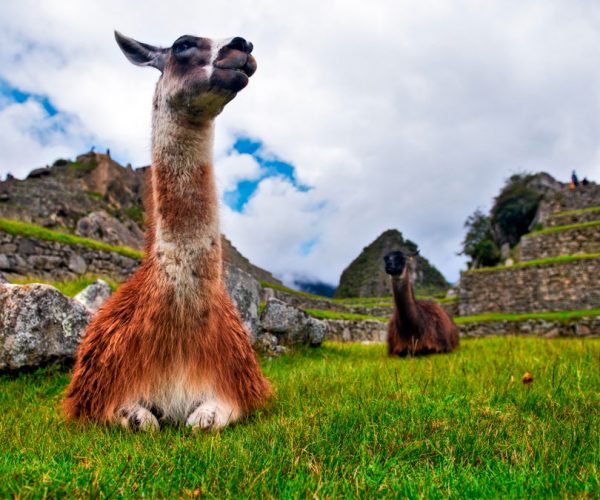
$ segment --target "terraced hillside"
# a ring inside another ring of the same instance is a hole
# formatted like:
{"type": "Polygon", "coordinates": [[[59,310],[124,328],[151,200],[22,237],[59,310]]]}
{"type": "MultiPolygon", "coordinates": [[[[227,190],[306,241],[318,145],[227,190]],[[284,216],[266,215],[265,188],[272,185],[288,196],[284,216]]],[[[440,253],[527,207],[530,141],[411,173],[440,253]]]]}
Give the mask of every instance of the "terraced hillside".
{"type": "MultiPolygon", "coordinates": [[[[89,152],[78,156],[75,160],[59,159],[51,166],[34,169],[24,181],[10,177],[0,183],[0,272],[16,276],[37,276],[47,279],[73,279],[86,273],[100,274],[121,281],[129,275],[137,263],[123,260],[118,254],[139,259],[143,245],[144,211],[142,201],[144,196],[146,167],[134,169],[130,166],[122,166],[107,154],[89,152]],[[113,251],[116,247],[122,250],[112,254],[91,254],[88,248],[99,249],[93,242],[76,246],[73,241],[78,237],[104,244],[104,250],[113,251]]],[[[224,235],[222,241],[224,260],[261,280],[280,283],[271,273],[253,264],[239,252],[224,235]]]]}
{"type": "MultiPolygon", "coordinates": [[[[551,210],[540,222],[541,227],[522,238],[519,249],[520,259],[515,265],[484,268],[462,272],[460,285],[460,316],[537,313],[540,318],[551,315],[564,315],[575,312],[580,316],[594,317],[600,308],[600,207],[600,186],[591,185],[558,193],[547,203],[551,210]]],[[[600,333],[596,325],[585,329],[584,333],[600,333]]]]}

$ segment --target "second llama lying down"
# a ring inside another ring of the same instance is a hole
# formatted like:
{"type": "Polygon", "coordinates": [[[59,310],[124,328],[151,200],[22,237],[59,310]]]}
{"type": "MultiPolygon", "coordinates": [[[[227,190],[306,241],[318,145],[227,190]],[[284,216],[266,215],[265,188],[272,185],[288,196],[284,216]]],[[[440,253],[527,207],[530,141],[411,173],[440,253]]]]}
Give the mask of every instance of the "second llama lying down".
{"type": "Polygon", "coordinates": [[[432,301],[415,299],[410,278],[408,259],[417,256],[419,251],[412,253],[406,253],[399,251],[394,251],[387,254],[384,259],[386,273],[391,276],[394,301],[394,312],[388,326],[388,351],[389,355],[407,356],[449,352],[455,349],[459,342],[458,329],[449,315],[440,305],[432,301]]]}

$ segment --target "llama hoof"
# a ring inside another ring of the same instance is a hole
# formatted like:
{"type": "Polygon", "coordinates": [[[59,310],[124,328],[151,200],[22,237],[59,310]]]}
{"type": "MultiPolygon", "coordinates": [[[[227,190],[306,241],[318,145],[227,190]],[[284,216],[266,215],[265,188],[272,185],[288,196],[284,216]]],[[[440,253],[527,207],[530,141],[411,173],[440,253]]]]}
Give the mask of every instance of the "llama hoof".
{"type": "Polygon", "coordinates": [[[194,430],[200,429],[203,430],[217,430],[226,426],[230,421],[231,411],[215,403],[209,402],[201,405],[192,412],[188,418],[186,424],[194,430]]]}
{"type": "Polygon", "coordinates": [[[154,432],[160,430],[160,425],[156,417],[152,413],[152,412],[145,408],[140,406],[135,406],[135,407],[123,409],[119,413],[119,422],[122,427],[137,431],[154,432]]]}

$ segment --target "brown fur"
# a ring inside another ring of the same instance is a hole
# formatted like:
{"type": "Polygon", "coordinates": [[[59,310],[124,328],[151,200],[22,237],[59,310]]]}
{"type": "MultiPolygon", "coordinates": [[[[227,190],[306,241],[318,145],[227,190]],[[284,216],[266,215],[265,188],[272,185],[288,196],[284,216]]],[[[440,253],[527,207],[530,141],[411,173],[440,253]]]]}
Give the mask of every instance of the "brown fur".
{"type": "Polygon", "coordinates": [[[390,356],[395,355],[401,356],[414,355],[420,355],[449,352],[455,349],[459,342],[458,329],[448,313],[437,303],[424,300],[415,300],[407,268],[402,276],[392,278],[395,305],[394,312],[388,326],[388,352],[390,356]]]}
{"type": "MultiPolygon", "coordinates": [[[[210,393],[231,407],[234,419],[263,405],[271,394],[271,388],[261,371],[247,332],[223,284],[221,268],[221,245],[218,228],[218,202],[210,154],[212,138],[212,120],[197,128],[170,122],[166,111],[155,104],[155,129],[159,131],[159,140],[153,142],[153,167],[149,169],[146,208],[147,229],[144,260],[138,270],[106,303],[91,321],[77,353],[73,374],[64,402],[67,418],[104,422],[115,421],[121,408],[130,404],[152,405],[155,394],[178,390],[173,380],[185,386],[186,393],[200,395],[210,393]],[[158,243],[158,227],[164,236],[168,235],[166,256],[158,243]],[[162,142],[161,133],[166,123],[170,139],[162,142]]],[[[157,93],[168,84],[168,66],[157,88],[157,93]]]]}

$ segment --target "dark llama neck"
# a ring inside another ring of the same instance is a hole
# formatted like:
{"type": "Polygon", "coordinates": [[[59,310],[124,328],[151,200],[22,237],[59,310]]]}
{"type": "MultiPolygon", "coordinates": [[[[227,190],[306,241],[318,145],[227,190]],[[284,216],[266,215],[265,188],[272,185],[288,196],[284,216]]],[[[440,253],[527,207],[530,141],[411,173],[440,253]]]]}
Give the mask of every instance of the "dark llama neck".
{"type": "Polygon", "coordinates": [[[401,276],[392,276],[392,285],[394,301],[397,313],[403,325],[412,327],[417,326],[419,322],[417,309],[414,296],[408,268],[405,269],[401,276]]]}
{"type": "Polygon", "coordinates": [[[152,150],[152,193],[154,238],[151,253],[160,269],[158,286],[165,285],[174,287],[176,298],[198,300],[206,299],[221,280],[221,247],[218,214],[218,200],[212,162],[214,124],[211,120],[197,127],[179,123],[167,116],[158,116],[158,111],[153,119],[152,150]]]}

